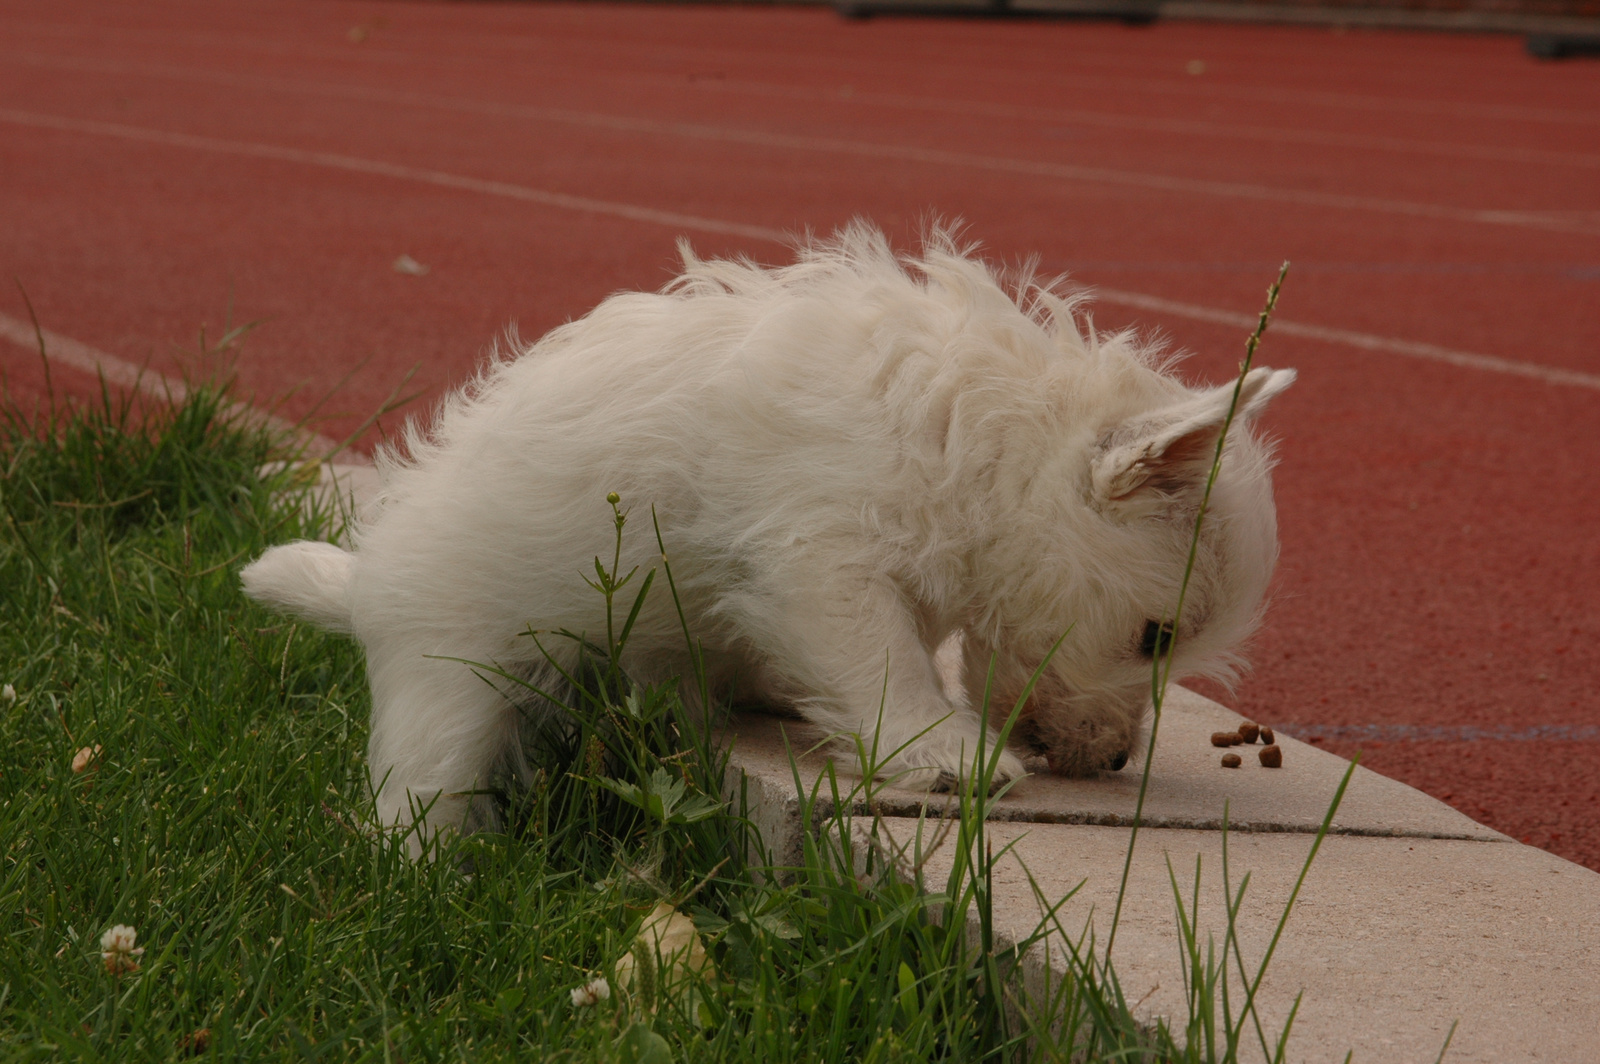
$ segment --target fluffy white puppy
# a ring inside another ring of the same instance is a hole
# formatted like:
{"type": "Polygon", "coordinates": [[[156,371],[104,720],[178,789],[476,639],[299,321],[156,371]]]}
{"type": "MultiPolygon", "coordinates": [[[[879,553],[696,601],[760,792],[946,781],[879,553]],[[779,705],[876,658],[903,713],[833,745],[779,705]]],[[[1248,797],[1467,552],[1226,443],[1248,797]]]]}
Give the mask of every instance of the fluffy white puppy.
{"type": "MultiPolygon", "coordinates": [[[[540,678],[549,669],[526,631],[604,632],[603,603],[581,577],[609,547],[611,491],[638,514],[655,508],[692,632],[704,645],[713,683],[795,709],[829,733],[862,735],[885,759],[879,770],[938,786],[969,773],[985,718],[980,696],[994,661],[993,722],[1002,722],[1050,647],[1068,633],[1023,711],[1000,773],[1023,774],[1019,752],[1044,755],[1053,771],[1080,775],[1122,767],[1137,749],[1148,698],[1151,655],[1178,598],[1197,508],[1234,388],[1188,389],[1129,333],[1101,337],[1078,323],[1073,300],[1026,282],[1011,287],[941,230],[915,259],[898,259],[877,230],[857,224],[778,270],[684,254],[684,272],[661,293],[621,293],[510,357],[499,359],[379,461],[385,485],[349,551],[308,541],[272,548],[241,574],[254,599],[359,639],[365,647],[373,701],[369,762],[384,817],[405,825],[429,802],[426,829],[472,823],[471,792],[500,767],[519,763],[519,709],[455,658],[495,664],[540,678]],[[965,692],[942,686],[934,651],[959,632],[965,649],[965,692]]],[[[1206,519],[1177,645],[1174,675],[1229,672],[1233,648],[1256,624],[1277,552],[1268,452],[1242,424],[1294,379],[1291,370],[1249,373],[1206,519]]],[[[670,596],[653,594],[638,621],[622,664],[645,682],[685,672],[690,662],[670,596]]],[[[624,542],[623,570],[658,562],[654,535],[644,528],[624,542]]],[[[564,639],[544,639],[547,651],[576,654],[564,639]]]]}

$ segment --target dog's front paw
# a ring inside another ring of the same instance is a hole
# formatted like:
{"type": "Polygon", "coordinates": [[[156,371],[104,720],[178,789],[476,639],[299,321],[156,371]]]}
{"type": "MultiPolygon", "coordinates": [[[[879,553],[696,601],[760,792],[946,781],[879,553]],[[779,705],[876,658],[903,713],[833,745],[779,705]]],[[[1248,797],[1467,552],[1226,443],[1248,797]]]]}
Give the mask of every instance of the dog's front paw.
{"type": "Polygon", "coordinates": [[[1028,774],[1022,758],[1008,750],[1001,753],[990,789],[996,788],[1028,774]]]}
{"type": "Polygon", "coordinates": [[[878,771],[877,777],[892,786],[912,790],[922,790],[934,793],[952,793],[960,788],[960,775],[947,769],[935,766],[920,766],[897,769],[890,768],[878,771]]]}
{"type": "MultiPolygon", "coordinates": [[[[954,793],[961,788],[964,775],[947,768],[940,769],[924,768],[911,770],[896,778],[896,782],[906,786],[924,788],[933,793],[954,793]]],[[[1027,770],[1020,758],[1008,751],[1003,751],[989,782],[988,793],[993,795],[1012,782],[1028,774],[1027,770]]]]}
{"type": "MultiPolygon", "coordinates": [[[[948,794],[956,793],[961,788],[961,779],[953,773],[941,772],[935,782],[928,788],[931,793],[948,794]]],[[[1005,777],[995,776],[990,782],[987,793],[992,797],[998,794],[1012,782],[1015,777],[1005,777]]]]}

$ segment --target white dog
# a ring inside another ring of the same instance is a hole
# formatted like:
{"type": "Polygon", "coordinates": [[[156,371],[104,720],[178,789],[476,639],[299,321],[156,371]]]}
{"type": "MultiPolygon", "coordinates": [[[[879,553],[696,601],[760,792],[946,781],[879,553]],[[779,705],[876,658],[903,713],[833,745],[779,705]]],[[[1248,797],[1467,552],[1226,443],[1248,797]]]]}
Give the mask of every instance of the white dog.
{"type": "MultiPolygon", "coordinates": [[[[499,767],[520,763],[519,710],[454,657],[540,675],[548,669],[527,631],[604,632],[603,600],[580,578],[611,545],[611,491],[638,514],[655,510],[692,633],[704,645],[713,682],[797,710],[830,734],[858,734],[887,758],[879,769],[938,786],[969,774],[982,728],[984,683],[994,662],[992,721],[1002,722],[1049,649],[1067,633],[1018,720],[1017,749],[1046,757],[1053,772],[1080,775],[1121,768],[1138,747],[1150,686],[1151,657],[1176,604],[1201,495],[1234,388],[1185,388],[1129,333],[1101,337],[1078,323],[1074,300],[1025,282],[1009,290],[946,232],[934,232],[919,259],[900,261],[877,231],[858,224],[778,270],[684,254],[684,273],[659,294],[622,293],[487,370],[379,462],[385,484],[351,551],[308,541],[273,548],[242,572],[245,589],[256,600],[361,640],[374,698],[369,761],[383,816],[404,826],[429,802],[426,830],[472,822],[471,793],[499,767]],[[956,632],[965,646],[965,691],[946,692],[933,657],[956,632]]],[[[1177,638],[1174,675],[1230,672],[1233,647],[1256,625],[1277,551],[1268,452],[1241,427],[1228,436],[1177,638]]],[[[669,595],[654,593],[638,621],[622,664],[647,682],[688,671],[686,644],[669,595]]],[[[1254,370],[1243,381],[1237,411],[1247,419],[1293,380],[1293,371],[1254,370]]],[[[648,527],[624,542],[623,571],[659,561],[648,527]]],[[[1003,777],[1025,772],[1017,752],[1000,757],[1003,777]]],[[[563,639],[544,639],[546,651],[577,654],[563,639]]]]}

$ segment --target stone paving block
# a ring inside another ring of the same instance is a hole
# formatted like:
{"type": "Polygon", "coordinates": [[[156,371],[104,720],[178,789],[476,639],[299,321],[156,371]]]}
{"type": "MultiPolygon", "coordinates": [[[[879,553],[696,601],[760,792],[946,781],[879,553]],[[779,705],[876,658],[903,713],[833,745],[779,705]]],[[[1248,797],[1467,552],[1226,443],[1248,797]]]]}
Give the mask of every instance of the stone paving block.
{"type": "MultiPolygon", "coordinates": [[[[302,474],[316,474],[304,499],[305,513],[318,511],[333,517],[333,526],[328,530],[335,542],[342,542],[351,525],[374,503],[381,485],[376,467],[370,464],[320,462],[302,466],[302,474]]],[[[259,470],[263,475],[281,471],[284,464],[274,462],[259,470]]]]}
{"type": "MultiPolygon", "coordinates": [[[[1447,1059],[1452,1062],[1600,1062],[1600,874],[1515,842],[1407,786],[1358,767],[1262,986],[1261,1010],[1268,1032],[1279,1032],[1297,993],[1305,992],[1289,1045],[1291,1061],[1376,1061],[1382,1064],[1435,1061],[1453,1021],[1461,1021],[1447,1059]]],[[[1280,734],[1285,766],[1266,770],[1245,745],[1243,769],[1224,769],[1209,735],[1236,727],[1238,715],[1179,687],[1169,693],[1113,963],[1141,1017],[1183,1017],[1184,997],[1176,917],[1167,858],[1188,896],[1201,861],[1200,924],[1202,937],[1224,932],[1221,811],[1230,806],[1229,863],[1235,888],[1246,871],[1252,876],[1238,936],[1248,963],[1260,959],[1348,761],[1280,734]]],[[[1088,781],[1032,776],[995,804],[986,830],[997,851],[1011,843],[995,874],[995,924],[1013,942],[1035,930],[1041,910],[1023,865],[1050,903],[1078,889],[1062,910],[1062,930],[1079,936],[1091,922],[1103,943],[1115,903],[1139,782],[1138,765],[1088,781]]],[[[733,718],[732,784],[743,785],[751,815],[779,864],[798,861],[800,786],[830,796],[829,758],[820,733],[799,719],[743,714],[733,718]]],[[[937,833],[937,818],[950,809],[948,797],[879,784],[870,807],[890,851],[937,833]]],[[[939,849],[909,857],[934,887],[949,873],[951,853],[939,849]]],[[[1060,944],[1031,954],[1025,971],[1062,970],[1060,944]]],[[[844,795],[859,781],[840,758],[831,777],[844,795]]],[[[857,844],[865,846],[870,817],[856,817],[857,844]]],[[[1241,1059],[1258,1059],[1261,1046],[1252,1040],[1241,1059]]]]}
{"type": "MultiPolygon", "coordinates": [[[[1315,832],[1349,762],[1287,736],[1276,736],[1285,756],[1281,769],[1263,768],[1255,757],[1260,745],[1231,748],[1243,756],[1244,767],[1229,770],[1220,766],[1222,751],[1209,743],[1212,732],[1233,730],[1242,719],[1230,710],[1180,687],[1169,690],[1143,815],[1147,827],[1220,829],[1226,803],[1231,826],[1240,831],[1315,832]]],[[[1340,834],[1497,840],[1506,838],[1426,794],[1358,767],[1332,828],[1340,834]]],[[[1048,823],[1124,825],[1132,822],[1140,780],[1140,766],[1133,763],[1120,772],[1081,781],[1043,775],[1027,777],[994,806],[993,819],[1048,823]]],[[[801,720],[744,714],[732,721],[734,764],[765,790],[794,797],[794,781],[789,752],[803,753],[822,739],[821,733],[801,720]]],[[[884,786],[875,793],[876,808],[887,815],[914,815],[928,802],[938,810],[946,799],[913,789],[884,786]]],[[[802,759],[802,776],[809,787],[829,760],[821,750],[802,759]]],[[[857,781],[843,758],[834,768],[846,788],[857,781]]]]}
{"type": "MultiPolygon", "coordinates": [[[[1260,1009],[1271,1041],[1280,1030],[1296,995],[1304,993],[1289,1043],[1291,1062],[1342,1061],[1351,1049],[1355,1060],[1394,1064],[1435,1061],[1453,1021],[1460,1021],[1446,1060],[1454,1064],[1544,1061],[1572,1063],[1600,1061],[1600,874],[1517,842],[1329,835],[1316,858],[1263,983],[1260,1009]]],[[[1125,992],[1143,1018],[1187,1016],[1169,860],[1189,904],[1198,856],[1201,862],[1200,929],[1220,946],[1225,932],[1221,831],[1155,829],[1140,832],[1113,960],[1125,992]]],[[[1108,931],[1130,832],[1126,828],[992,822],[986,828],[996,852],[1011,843],[994,876],[996,930],[1014,942],[1037,927],[1041,911],[1023,865],[1051,903],[1079,888],[1060,912],[1062,929],[1079,936],[1091,921],[1100,944],[1108,931]]],[[[1303,833],[1228,833],[1229,871],[1235,890],[1246,871],[1251,877],[1238,929],[1241,947],[1251,970],[1263,954],[1313,840],[1303,833]]],[[[920,853],[926,882],[941,886],[953,860],[949,840],[931,854],[920,853]]],[[[917,820],[885,817],[881,827],[899,847],[915,846],[917,820]]],[[[1263,1059],[1254,1033],[1240,1059],[1263,1059]]],[[[922,821],[924,838],[933,836],[933,821],[922,821]]]]}

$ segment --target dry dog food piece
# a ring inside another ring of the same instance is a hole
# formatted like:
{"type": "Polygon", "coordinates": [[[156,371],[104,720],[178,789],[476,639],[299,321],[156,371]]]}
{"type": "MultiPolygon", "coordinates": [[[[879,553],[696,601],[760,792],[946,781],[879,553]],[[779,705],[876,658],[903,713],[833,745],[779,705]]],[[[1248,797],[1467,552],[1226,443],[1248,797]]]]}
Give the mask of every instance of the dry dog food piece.
{"type": "Polygon", "coordinates": [[[1238,732],[1241,736],[1244,743],[1249,744],[1255,743],[1261,731],[1260,726],[1253,722],[1249,721],[1244,721],[1238,728],[1238,732]]]}
{"type": "Polygon", "coordinates": [[[1259,761],[1264,767],[1277,768],[1282,766],[1282,753],[1281,748],[1274,744],[1266,746],[1258,752],[1259,761]]]}
{"type": "Polygon", "coordinates": [[[1260,741],[1264,744],[1270,745],[1275,743],[1275,736],[1272,728],[1264,725],[1260,727],[1260,741]]]}
{"type": "Polygon", "coordinates": [[[1221,765],[1226,768],[1237,768],[1241,766],[1242,760],[1238,754],[1233,753],[1229,753],[1222,756],[1221,761],[1221,765]]]}
{"type": "Polygon", "coordinates": [[[1212,734],[1211,739],[1212,745],[1216,747],[1226,747],[1235,745],[1239,745],[1243,741],[1241,736],[1236,732],[1217,732],[1212,734]]]}

